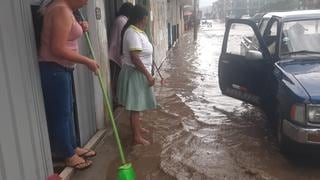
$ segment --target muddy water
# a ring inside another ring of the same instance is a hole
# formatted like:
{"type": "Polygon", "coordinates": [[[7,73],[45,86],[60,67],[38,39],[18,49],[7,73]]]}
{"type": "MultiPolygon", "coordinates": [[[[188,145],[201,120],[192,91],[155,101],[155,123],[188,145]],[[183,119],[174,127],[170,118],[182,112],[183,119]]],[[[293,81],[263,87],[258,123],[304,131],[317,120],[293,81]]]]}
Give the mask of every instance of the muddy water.
{"type": "Polygon", "coordinates": [[[163,66],[161,70],[166,79],[165,85],[161,86],[157,84],[155,89],[160,109],[145,113],[142,119],[144,125],[152,131],[148,138],[153,144],[148,147],[138,146],[131,148],[129,155],[130,159],[134,164],[138,172],[138,179],[162,179],[167,180],[171,179],[188,180],[225,179],[320,179],[320,164],[311,159],[286,157],[281,154],[276,144],[276,139],[264,114],[260,109],[242,102],[222,95],[218,85],[218,62],[224,31],[224,25],[216,22],[212,28],[204,28],[200,29],[197,42],[193,43],[192,34],[185,34],[170,54],[168,59],[163,66]]]}
{"type": "Polygon", "coordinates": [[[174,129],[170,135],[165,138],[161,155],[161,166],[164,171],[174,176],[178,179],[237,179],[240,177],[247,179],[255,176],[246,172],[250,170],[243,161],[245,160],[250,161],[251,156],[246,155],[247,150],[240,152],[239,151],[244,142],[249,141],[255,146],[259,143],[255,138],[264,138],[265,136],[263,127],[264,121],[260,112],[256,109],[239,101],[221,95],[218,85],[217,68],[218,70],[218,60],[220,53],[224,30],[224,24],[216,24],[213,29],[200,29],[197,43],[193,43],[192,36],[186,35],[175,49],[168,62],[166,71],[169,77],[166,86],[171,88],[172,95],[166,97],[164,93],[159,92],[158,97],[162,97],[160,103],[165,103],[164,108],[167,112],[176,114],[176,118],[171,120],[180,122],[181,127],[174,129]],[[239,153],[244,153],[241,155],[247,159],[239,159],[239,153]],[[254,129],[258,129],[256,122],[262,127],[254,132],[254,129]],[[170,98],[169,102],[165,99],[170,98]],[[249,135],[259,136],[253,137],[249,135]]]}

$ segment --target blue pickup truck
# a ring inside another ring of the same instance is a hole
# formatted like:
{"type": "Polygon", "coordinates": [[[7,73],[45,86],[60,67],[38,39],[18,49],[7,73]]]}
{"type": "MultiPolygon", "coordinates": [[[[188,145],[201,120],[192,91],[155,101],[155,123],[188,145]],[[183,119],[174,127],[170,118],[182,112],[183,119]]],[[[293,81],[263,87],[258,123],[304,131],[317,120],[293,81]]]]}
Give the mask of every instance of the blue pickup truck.
{"type": "Polygon", "coordinates": [[[299,144],[320,144],[320,26],[320,10],[304,10],[302,11],[280,12],[269,13],[263,16],[258,25],[253,21],[241,19],[230,19],[226,24],[226,29],[223,42],[222,50],[219,61],[219,83],[222,93],[246,102],[263,107],[268,113],[273,114],[272,119],[276,120],[277,128],[277,136],[281,150],[287,150],[289,142],[296,142],[299,144]]]}

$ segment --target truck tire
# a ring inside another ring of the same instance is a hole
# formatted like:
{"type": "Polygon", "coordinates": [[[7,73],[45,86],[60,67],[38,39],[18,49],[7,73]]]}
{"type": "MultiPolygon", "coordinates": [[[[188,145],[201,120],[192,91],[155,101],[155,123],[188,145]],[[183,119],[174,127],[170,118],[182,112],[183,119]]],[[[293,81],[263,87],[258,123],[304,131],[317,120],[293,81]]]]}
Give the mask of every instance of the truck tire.
{"type": "Polygon", "coordinates": [[[288,137],[287,136],[283,134],[283,120],[279,114],[278,112],[277,117],[277,132],[276,136],[277,134],[277,139],[279,147],[281,153],[286,154],[288,154],[290,149],[290,145],[289,141],[290,141],[288,137]]]}

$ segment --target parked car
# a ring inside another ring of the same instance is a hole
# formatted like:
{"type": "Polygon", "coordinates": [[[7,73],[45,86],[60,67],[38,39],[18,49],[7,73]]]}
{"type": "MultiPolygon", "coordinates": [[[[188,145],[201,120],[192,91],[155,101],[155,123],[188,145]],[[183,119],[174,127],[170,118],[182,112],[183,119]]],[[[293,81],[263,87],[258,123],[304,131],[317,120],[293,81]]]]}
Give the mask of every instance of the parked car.
{"type": "Polygon", "coordinates": [[[213,21],[211,20],[204,19],[206,20],[201,20],[201,26],[204,27],[212,27],[213,23],[213,21]]]}
{"type": "Polygon", "coordinates": [[[230,96],[261,107],[271,114],[273,118],[277,121],[277,136],[281,150],[288,150],[288,142],[298,142],[298,144],[320,144],[320,30],[319,26],[320,22],[320,11],[314,10],[267,13],[261,20],[258,27],[253,21],[241,19],[232,19],[227,22],[226,27],[222,50],[219,61],[219,80],[220,88],[223,94],[230,96]],[[243,38],[237,38],[231,34],[234,32],[244,34],[243,38]],[[236,51],[231,51],[233,47],[236,51]],[[250,31],[243,30],[248,28],[250,31]]]}

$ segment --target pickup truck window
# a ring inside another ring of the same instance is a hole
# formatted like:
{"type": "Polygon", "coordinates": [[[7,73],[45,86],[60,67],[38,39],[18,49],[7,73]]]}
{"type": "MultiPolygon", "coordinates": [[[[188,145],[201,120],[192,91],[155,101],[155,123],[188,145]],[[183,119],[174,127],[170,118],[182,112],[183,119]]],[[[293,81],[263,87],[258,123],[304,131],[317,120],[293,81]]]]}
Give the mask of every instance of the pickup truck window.
{"type": "Polygon", "coordinates": [[[320,54],[320,34],[319,25],[320,19],[316,20],[312,20],[296,21],[285,22],[283,28],[283,36],[281,42],[280,54],[283,56],[301,54],[301,55],[306,54],[310,54],[307,52],[312,52],[313,54],[318,53],[320,54]]]}
{"type": "Polygon", "coordinates": [[[235,55],[246,56],[248,50],[259,50],[259,44],[253,30],[250,26],[243,24],[236,24],[235,22],[230,30],[227,43],[227,53],[235,55]]]}
{"type": "Polygon", "coordinates": [[[271,19],[267,18],[269,19],[262,19],[261,24],[260,22],[259,28],[261,35],[263,35],[266,27],[267,27],[268,21],[271,19]]]}
{"type": "Polygon", "coordinates": [[[276,36],[277,35],[277,31],[278,23],[276,20],[272,25],[270,29],[270,36],[276,36]]]}

